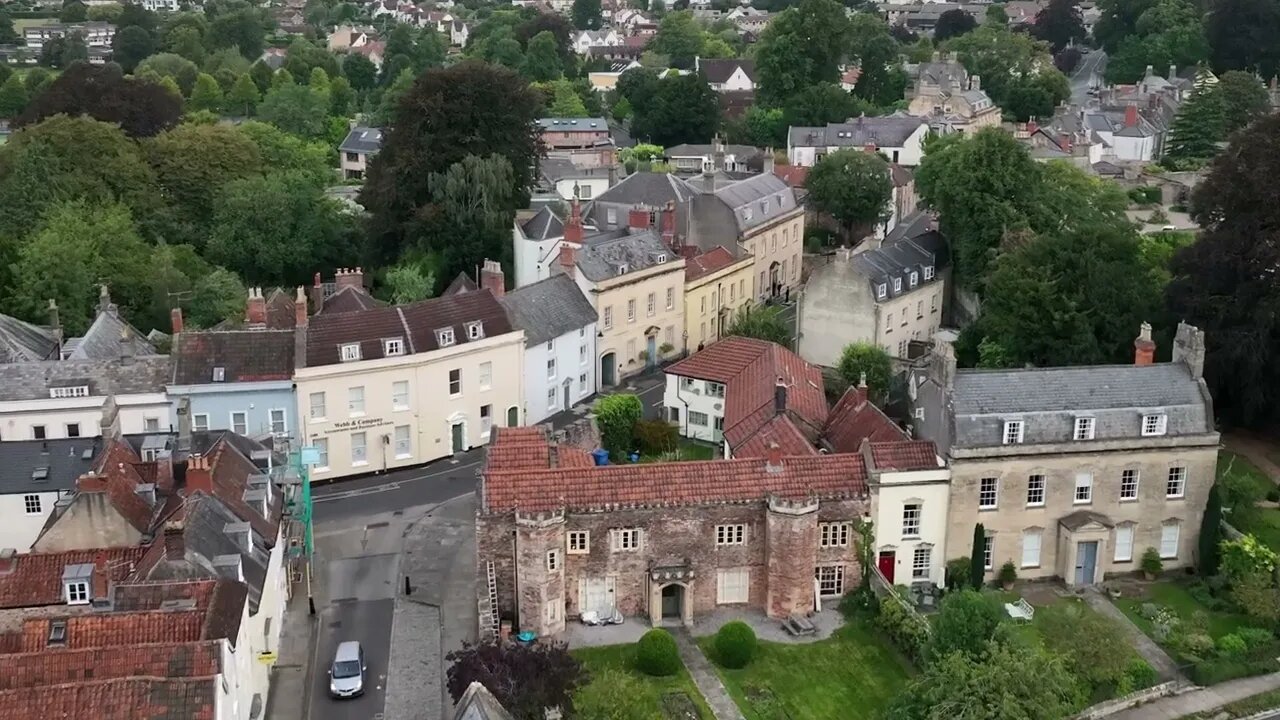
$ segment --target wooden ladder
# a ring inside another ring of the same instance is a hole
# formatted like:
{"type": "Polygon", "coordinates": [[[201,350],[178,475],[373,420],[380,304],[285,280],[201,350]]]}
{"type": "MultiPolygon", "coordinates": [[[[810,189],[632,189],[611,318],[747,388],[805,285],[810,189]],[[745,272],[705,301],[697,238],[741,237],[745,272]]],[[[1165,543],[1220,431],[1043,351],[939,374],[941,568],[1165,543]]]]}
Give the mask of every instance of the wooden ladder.
{"type": "Polygon", "coordinates": [[[482,620],[485,624],[482,633],[490,639],[497,638],[499,627],[499,618],[495,568],[493,561],[486,561],[487,608],[483,602],[481,606],[482,620]]]}

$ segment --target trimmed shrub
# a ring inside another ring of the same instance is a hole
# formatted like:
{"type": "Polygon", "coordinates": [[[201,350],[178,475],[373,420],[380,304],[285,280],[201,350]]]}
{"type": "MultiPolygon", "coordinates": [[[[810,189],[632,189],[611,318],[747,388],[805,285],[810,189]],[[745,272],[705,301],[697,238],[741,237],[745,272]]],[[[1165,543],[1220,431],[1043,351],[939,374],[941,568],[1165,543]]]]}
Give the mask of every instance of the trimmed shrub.
{"type": "Polygon", "coordinates": [[[1189,673],[1193,681],[1203,686],[1211,685],[1230,680],[1273,672],[1280,670],[1280,662],[1276,659],[1280,651],[1280,643],[1273,642],[1248,650],[1242,657],[1219,657],[1201,661],[1195,664],[1189,673]]]}
{"type": "Polygon", "coordinates": [[[667,631],[655,628],[647,631],[637,643],[636,648],[636,666],[642,672],[651,676],[669,676],[677,673],[681,665],[678,651],[673,637],[667,631]]]}
{"type": "Polygon", "coordinates": [[[948,590],[953,590],[969,587],[971,579],[970,558],[966,556],[947,561],[945,572],[945,585],[948,590]]]}
{"type": "Polygon", "coordinates": [[[929,637],[929,629],[926,621],[908,610],[899,602],[887,598],[880,603],[879,613],[874,625],[886,635],[901,652],[913,661],[920,659],[929,637]]]}
{"type": "Polygon", "coordinates": [[[1158,551],[1152,547],[1148,547],[1144,552],[1141,558],[1140,567],[1143,572],[1152,575],[1157,575],[1161,573],[1163,569],[1163,563],[1158,551]]]}
{"type": "Polygon", "coordinates": [[[731,669],[738,669],[746,667],[753,658],[757,643],[757,638],[752,628],[743,621],[732,621],[720,628],[716,635],[714,644],[717,661],[724,667],[731,669]]]}
{"type": "Polygon", "coordinates": [[[1280,489],[1273,489],[1268,491],[1266,495],[1266,499],[1271,502],[1280,502],[1280,489]]]}
{"type": "Polygon", "coordinates": [[[635,424],[634,429],[636,444],[642,453],[650,455],[658,455],[676,450],[678,442],[678,432],[676,426],[661,419],[641,420],[635,424]]]}

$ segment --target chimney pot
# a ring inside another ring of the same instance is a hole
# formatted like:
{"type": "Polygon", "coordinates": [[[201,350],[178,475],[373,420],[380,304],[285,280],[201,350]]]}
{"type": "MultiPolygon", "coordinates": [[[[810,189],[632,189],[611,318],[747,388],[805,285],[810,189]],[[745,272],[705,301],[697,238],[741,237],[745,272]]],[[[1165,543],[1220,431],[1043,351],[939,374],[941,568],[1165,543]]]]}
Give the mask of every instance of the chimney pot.
{"type": "Polygon", "coordinates": [[[778,376],[775,386],[775,414],[783,414],[787,408],[787,399],[788,389],[785,380],[782,376],[778,376]]]}
{"type": "Polygon", "coordinates": [[[211,470],[208,457],[192,453],[188,458],[185,479],[185,488],[188,495],[197,491],[202,491],[208,494],[213,494],[211,470]]]}
{"type": "Polygon", "coordinates": [[[294,301],[295,313],[295,328],[305,328],[308,323],[308,300],[304,288],[298,285],[294,301]]]}
{"type": "Polygon", "coordinates": [[[1143,322],[1140,327],[1140,333],[1134,342],[1135,352],[1135,359],[1134,364],[1140,366],[1153,365],[1156,346],[1151,336],[1152,329],[1149,323],[1143,322]]]}
{"type": "Polygon", "coordinates": [[[505,279],[501,264],[497,261],[485,258],[480,275],[480,284],[482,288],[490,290],[495,298],[499,298],[503,296],[505,291],[505,279]]]}

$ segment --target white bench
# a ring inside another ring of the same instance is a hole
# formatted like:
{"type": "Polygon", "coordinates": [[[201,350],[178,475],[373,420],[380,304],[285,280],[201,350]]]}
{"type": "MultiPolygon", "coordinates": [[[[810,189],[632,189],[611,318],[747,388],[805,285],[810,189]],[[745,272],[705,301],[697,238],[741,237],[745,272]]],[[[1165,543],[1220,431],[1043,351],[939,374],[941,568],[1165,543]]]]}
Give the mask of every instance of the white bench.
{"type": "Polygon", "coordinates": [[[1004,606],[1007,613],[1011,618],[1028,622],[1032,621],[1034,616],[1034,608],[1024,599],[1020,598],[1012,603],[1006,603],[1004,606]]]}

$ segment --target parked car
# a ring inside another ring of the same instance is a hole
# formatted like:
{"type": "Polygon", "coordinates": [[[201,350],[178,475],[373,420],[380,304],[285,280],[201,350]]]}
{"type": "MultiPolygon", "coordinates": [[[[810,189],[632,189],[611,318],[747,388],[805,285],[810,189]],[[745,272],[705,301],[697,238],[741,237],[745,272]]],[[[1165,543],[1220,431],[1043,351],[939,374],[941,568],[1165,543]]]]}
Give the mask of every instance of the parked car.
{"type": "Polygon", "coordinates": [[[336,698],[348,698],[362,695],[364,691],[365,672],[367,668],[362,647],[358,641],[347,641],[339,644],[329,671],[330,681],[330,694],[336,698]]]}

